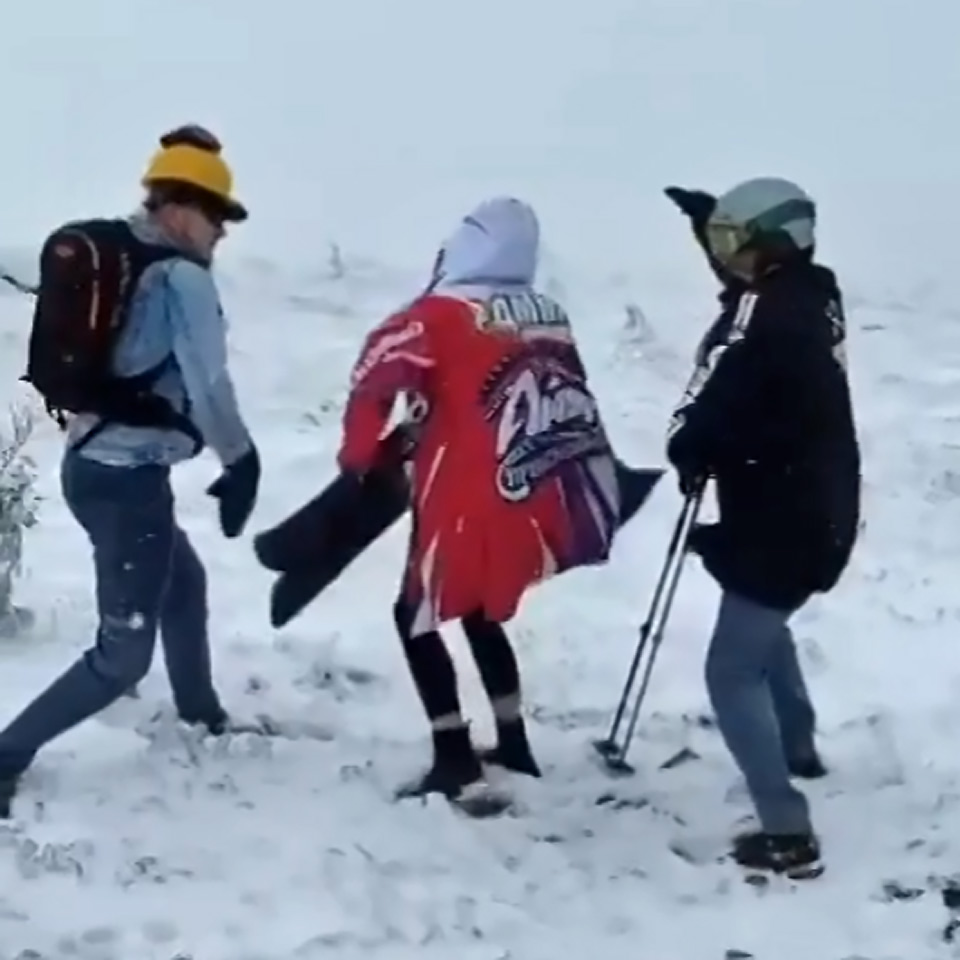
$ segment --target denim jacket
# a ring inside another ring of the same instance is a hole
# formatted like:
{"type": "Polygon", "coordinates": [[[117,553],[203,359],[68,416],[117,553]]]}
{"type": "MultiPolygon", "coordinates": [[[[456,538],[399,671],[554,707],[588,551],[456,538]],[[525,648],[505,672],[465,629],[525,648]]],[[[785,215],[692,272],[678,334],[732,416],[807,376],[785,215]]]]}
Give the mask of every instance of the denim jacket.
{"type": "MultiPolygon", "coordinates": [[[[227,324],[211,272],[189,260],[174,258],[150,265],[141,276],[131,302],[129,317],[119,338],[113,358],[113,373],[124,378],[144,373],[169,358],[170,362],[153,387],[153,392],[170,400],[175,409],[186,414],[224,466],[233,462],[250,449],[251,439],[242,417],[229,371],[226,338],[227,324]]],[[[82,447],[79,455],[110,466],[130,467],[148,464],[171,466],[194,456],[195,440],[176,430],[109,424],[82,447]]],[[[137,213],[129,219],[136,236],[142,241],[174,245],[146,213],[137,213]]],[[[72,418],[67,431],[67,445],[78,443],[100,420],[95,414],[81,414],[72,418]]]]}

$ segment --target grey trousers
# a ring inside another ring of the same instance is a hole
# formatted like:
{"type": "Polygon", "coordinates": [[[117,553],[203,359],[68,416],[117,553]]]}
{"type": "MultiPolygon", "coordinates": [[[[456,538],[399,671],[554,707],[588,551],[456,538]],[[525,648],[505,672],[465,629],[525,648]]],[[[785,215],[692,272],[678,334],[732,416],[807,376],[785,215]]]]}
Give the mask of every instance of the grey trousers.
{"type": "Polygon", "coordinates": [[[810,814],[806,798],[790,781],[788,763],[809,757],[814,751],[815,715],[802,673],[788,622],[790,613],[765,607],[735,594],[724,593],[706,661],[707,688],[721,735],[743,775],[764,831],[784,835],[811,831],[810,814]]]}

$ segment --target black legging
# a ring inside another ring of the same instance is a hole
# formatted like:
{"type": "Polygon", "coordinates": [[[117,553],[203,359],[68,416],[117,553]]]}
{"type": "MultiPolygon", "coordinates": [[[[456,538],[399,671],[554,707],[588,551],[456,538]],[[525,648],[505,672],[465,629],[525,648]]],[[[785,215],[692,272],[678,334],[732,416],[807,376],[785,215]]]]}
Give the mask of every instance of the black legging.
{"type": "MultiPolygon", "coordinates": [[[[428,718],[431,722],[448,715],[461,713],[455,669],[448,650],[439,632],[435,630],[412,637],[413,610],[402,596],[394,605],[395,622],[414,681],[428,718]]],[[[519,675],[517,663],[510,641],[501,625],[488,620],[481,611],[475,611],[461,620],[486,693],[491,702],[519,695],[519,675]]]]}

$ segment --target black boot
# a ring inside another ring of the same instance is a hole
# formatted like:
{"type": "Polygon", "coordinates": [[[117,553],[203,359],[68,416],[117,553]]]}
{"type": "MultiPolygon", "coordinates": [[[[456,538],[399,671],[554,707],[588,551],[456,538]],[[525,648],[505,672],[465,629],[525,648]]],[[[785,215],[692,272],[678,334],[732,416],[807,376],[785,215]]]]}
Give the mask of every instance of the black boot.
{"type": "Polygon", "coordinates": [[[230,732],[242,733],[247,732],[263,732],[260,728],[253,725],[233,724],[229,716],[222,707],[218,707],[215,713],[205,716],[192,716],[180,715],[179,719],[185,724],[192,727],[204,728],[211,736],[218,737],[230,732]]]}
{"type": "Polygon", "coordinates": [[[788,760],[788,769],[791,776],[796,778],[809,780],[818,779],[826,776],[829,772],[818,753],[815,749],[811,754],[788,760]]]}
{"type": "Polygon", "coordinates": [[[0,776],[0,821],[12,818],[12,806],[17,794],[21,778],[18,774],[11,776],[0,776]]]}
{"type": "Polygon", "coordinates": [[[455,800],[466,786],[481,780],[483,776],[482,768],[471,743],[468,726],[433,731],[434,763],[423,777],[404,787],[398,792],[398,796],[424,796],[434,793],[441,794],[451,800],[455,800]]]}
{"type": "Polygon", "coordinates": [[[481,750],[479,754],[481,762],[501,767],[512,772],[540,779],[542,773],[533,755],[522,717],[511,721],[497,722],[497,742],[494,747],[481,750]]]}
{"type": "Polygon", "coordinates": [[[801,834],[771,834],[760,831],[753,831],[736,836],[733,844],[732,857],[740,866],[748,869],[782,874],[791,879],[811,879],[821,875],[824,868],[820,858],[819,840],[811,833],[801,834]]]}
{"type": "Polygon", "coordinates": [[[482,767],[471,743],[468,726],[433,731],[434,761],[429,771],[421,778],[400,788],[396,793],[398,799],[421,797],[431,794],[440,794],[472,816],[481,817],[499,815],[509,804],[508,799],[493,793],[484,779],[482,767]]]}

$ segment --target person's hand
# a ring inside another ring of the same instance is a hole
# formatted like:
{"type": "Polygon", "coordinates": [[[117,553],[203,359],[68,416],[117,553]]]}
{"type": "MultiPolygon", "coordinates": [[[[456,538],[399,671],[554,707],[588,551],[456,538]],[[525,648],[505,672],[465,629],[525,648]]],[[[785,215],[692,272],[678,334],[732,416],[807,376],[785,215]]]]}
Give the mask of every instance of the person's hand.
{"type": "Polygon", "coordinates": [[[695,227],[705,226],[716,206],[716,198],[708,192],[699,190],[689,190],[675,186],[665,188],[664,193],[691,221],[695,227]]]}
{"type": "Polygon", "coordinates": [[[708,475],[701,471],[678,471],[678,483],[680,491],[684,497],[691,497],[702,491],[709,479],[708,475]]]}
{"type": "Polygon", "coordinates": [[[222,531],[227,538],[235,538],[242,532],[251,514],[257,498],[261,471],[261,465],[257,449],[253,444],[248,451],[232,463],[225,467],[220,477],[208,487],[207,494],[219,501],[219,518],[222,531]]]}

